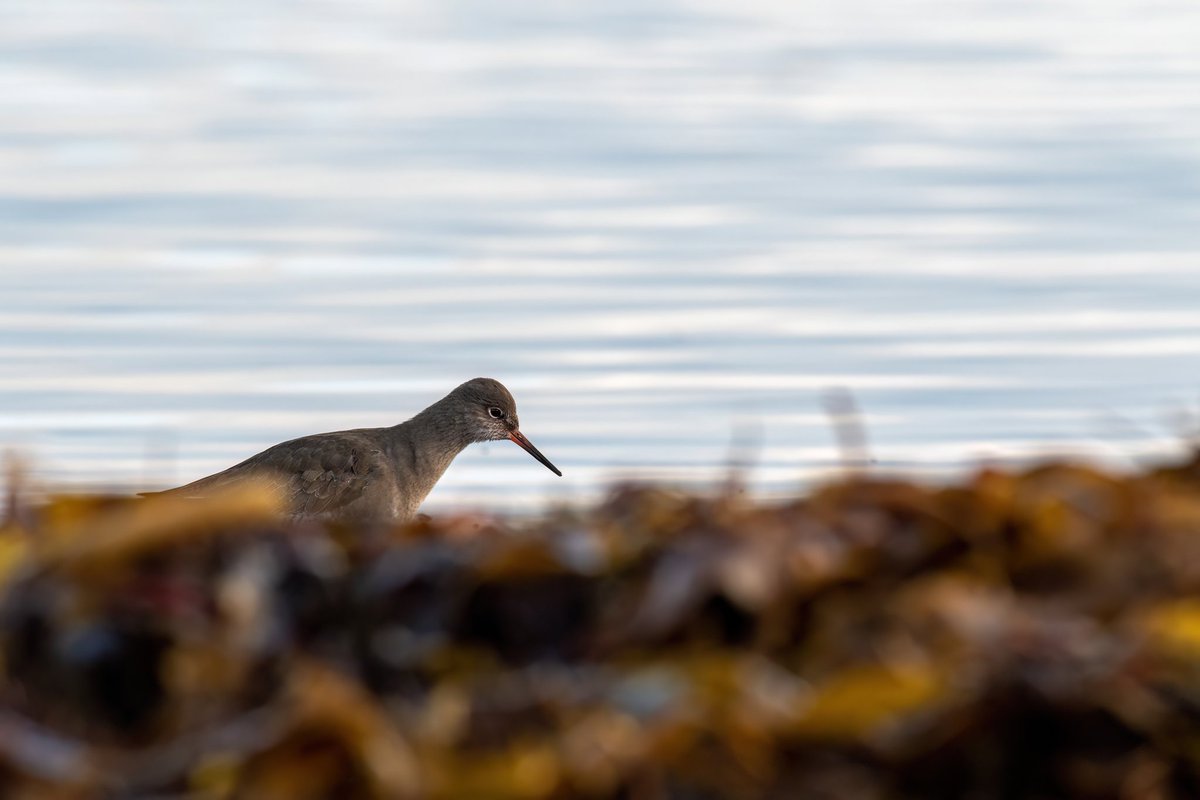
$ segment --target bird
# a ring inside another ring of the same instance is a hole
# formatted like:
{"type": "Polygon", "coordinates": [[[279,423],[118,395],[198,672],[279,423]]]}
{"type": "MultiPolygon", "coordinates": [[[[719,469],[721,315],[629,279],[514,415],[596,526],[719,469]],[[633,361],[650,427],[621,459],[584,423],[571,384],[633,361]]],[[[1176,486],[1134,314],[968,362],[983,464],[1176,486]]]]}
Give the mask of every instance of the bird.
{"type": "Polygon", "coordinates": [[[225,470],[169,490],[140,493],[144,496],[165,495],[186,498],[205,498],[247,482],[262,483],[281,493],[285,514],[293,519],[314,518],[360,522],[383,521],[404,522],[413,519],[418,508],[457,455],[472,443],[507,439],[512,441],[561,478],[562,473],[520,431],[516,403],[511,393],[497,379],[475,378],[464,383],[410,419],[391,427],[366,428],[314,434],[279,443],[225,470]]]}

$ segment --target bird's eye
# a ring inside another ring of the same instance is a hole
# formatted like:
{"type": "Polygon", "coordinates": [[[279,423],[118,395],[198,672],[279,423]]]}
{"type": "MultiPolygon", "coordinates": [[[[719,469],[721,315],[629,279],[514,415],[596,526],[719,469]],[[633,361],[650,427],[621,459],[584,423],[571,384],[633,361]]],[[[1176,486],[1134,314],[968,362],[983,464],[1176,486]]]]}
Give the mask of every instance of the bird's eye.
{"type": "Polygon", "coordinates": [[[492,418],[499,419],[503,418],[505,414],[503,410],[497,407],[489,407],[488,412],[492,418]]]}

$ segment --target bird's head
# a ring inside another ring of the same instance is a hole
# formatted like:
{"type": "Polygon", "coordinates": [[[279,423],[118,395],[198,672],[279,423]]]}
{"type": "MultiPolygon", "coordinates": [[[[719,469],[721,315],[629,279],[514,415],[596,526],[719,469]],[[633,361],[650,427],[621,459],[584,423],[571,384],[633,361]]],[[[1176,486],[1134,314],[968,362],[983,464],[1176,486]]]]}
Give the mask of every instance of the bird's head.
{"type": "Polygon", "coordinates": [[[476,442],[507,439],[515,442],[557,475],[563,474],[519,431],[519,422],[515,401],[510,392],[498,381],[488,378],[475,378],[457,387],[452,394],[458,401],[459,407],[466,416],[466,421],[476,442]]]}

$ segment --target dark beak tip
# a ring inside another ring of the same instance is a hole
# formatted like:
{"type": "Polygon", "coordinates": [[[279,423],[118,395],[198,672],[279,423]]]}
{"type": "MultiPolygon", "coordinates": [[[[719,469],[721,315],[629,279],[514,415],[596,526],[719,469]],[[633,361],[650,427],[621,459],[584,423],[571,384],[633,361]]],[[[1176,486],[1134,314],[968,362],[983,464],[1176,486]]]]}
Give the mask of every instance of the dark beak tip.
{"type": "Polygon", "coordinates": [[[513,430],[509,436],[509,439],[524,449],[537,460],[557,475],[562,478],[562,472],[555,466],[543,455],[537,449],[519,430],[513,430]]]}

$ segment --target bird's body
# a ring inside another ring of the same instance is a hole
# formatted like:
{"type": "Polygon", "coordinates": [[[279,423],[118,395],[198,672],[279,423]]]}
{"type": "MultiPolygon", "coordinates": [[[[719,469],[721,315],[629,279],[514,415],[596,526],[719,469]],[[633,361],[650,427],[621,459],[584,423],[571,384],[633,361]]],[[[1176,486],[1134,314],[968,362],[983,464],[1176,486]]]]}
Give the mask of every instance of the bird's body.
{"type": "Polygon", "coordinates": [[[519,431],[515,403],[510,393],[497,381],[480,377],[465,383],[411,419],[393,427],[367,428],[310,435],[277,444],[223,471],[166,492],[183,497],[205,497],[240,483],[255,481],[273,488],[283,497],[290,517],[319,517],[355,521],[409,520],[457,455],[471,443],[506,438],[518,443],[554,472],[562,475],[519,431]]]}

